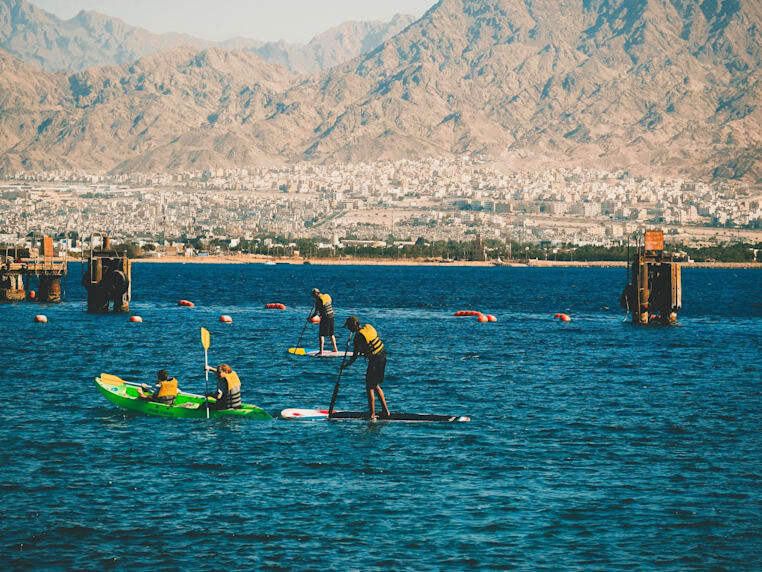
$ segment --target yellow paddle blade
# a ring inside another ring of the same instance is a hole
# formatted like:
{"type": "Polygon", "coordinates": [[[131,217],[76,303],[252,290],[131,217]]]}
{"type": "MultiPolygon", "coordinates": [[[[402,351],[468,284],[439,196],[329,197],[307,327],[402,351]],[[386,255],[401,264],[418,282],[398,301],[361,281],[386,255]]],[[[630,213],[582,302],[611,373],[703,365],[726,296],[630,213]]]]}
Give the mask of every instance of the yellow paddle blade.
{"type": "Polygon", "coordinates": [[[117,376],[105,373],[101,373],[100,378],[101,382],[107,385],[111,385],[115,386],[124,385],[125,381],[117,376]]]}
{"type": "Polygon", "coordinates": [[[304,348],[297,348],[291,347],[293,348],[288,348],[288,353],[296,355],[306,355],[306,352],[304,348]]]}
{"type": "Polygon", "coordinates": [[[203,346],[205,350],[209,348],[210,344],[210,334],[208,330],[202,327],[201,328],[201,341],[203,346]]]}

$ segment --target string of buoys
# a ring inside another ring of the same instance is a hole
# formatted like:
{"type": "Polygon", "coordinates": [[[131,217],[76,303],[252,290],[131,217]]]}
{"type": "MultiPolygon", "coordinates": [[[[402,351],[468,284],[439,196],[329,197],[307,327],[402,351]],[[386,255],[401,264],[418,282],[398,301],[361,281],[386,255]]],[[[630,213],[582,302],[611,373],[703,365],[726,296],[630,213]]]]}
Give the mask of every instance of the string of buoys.
{"type": "Polygon", "coordinates": [[[554,317],[556,319],[558,319],[563,322],[569,322],[572,320],[571,319],[567,314],[563,313],[556,313],[554,317]]]}
{"type": "Polygon", "coordinates": [[[318,315],[316,315],[312,317],[308,320],[312,323],[320,323],[320,316],[318,315]]]}
{"type": "Polygon", "coordinates": [[[221,315],[219,319],[220,322],[223,323],[232,323],[233,321],[231,316],[227,315],[221,315]]]}
{"type": "Polygon", "coordinates": [[[470,310],[466,310],[464,311],[459,311],[455,312],[454,316],[459,317],[470,317],[475,316],[478,322],[484,323],[487,322],[498,322],[497,318],[493,315],[489,314],[483,314],[482,312],[470,310]]]}
{"type": "Polygon", "coordinates": [[[45,315],[35,315],[34,318],[34,322],[39,323],[47,323],[48,319],[45,315]]]}
{"type": "Polygon", "coordinates": [[[194,307],[195,305],[194,303],[187,300],[181,299],[178,303],[179,306],[188,307],[194,307]]]}
{"type": "Polygon", "coordinates": [[[279,303],[268,303],[264,305],[266,309],[274,309],[285,310],[286,308],[285,304],[279,303]]]}
{"type": "Polygon", "coordinates": [[[130,322],[137,323],[142,323],[143,321],[142,317],[140,316],[134,315],[130,317],[130,322]]]}

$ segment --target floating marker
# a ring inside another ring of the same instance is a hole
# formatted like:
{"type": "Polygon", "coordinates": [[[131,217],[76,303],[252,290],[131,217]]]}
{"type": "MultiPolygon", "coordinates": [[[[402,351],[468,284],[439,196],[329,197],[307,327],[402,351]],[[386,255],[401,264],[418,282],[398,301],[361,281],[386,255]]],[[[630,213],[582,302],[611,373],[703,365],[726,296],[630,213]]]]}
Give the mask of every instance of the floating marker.
{"type": "Polygon", "coordinates": [[[219,319],[220,322],[225,323],[232,323],[233,321],[231,316],[227,315],[221,315],[219,319]]]}
{"type": "Polygon", "coordinates": [[[498,321],[496,317],[493,315],[489,315],[489,313],[486,317],[489,322],[496,322],[498,321]]]}
{"type": "Polygon", "coordinates": [[[571,320],[571,318],[567,315],[562,313],[559,316],[560,321],[565,322],[570,322],[571,320]]]}
{"type": "Polygon", "coordinates": [[[458,317],[471,316],[478,316],[482,313],[477,311],[467,310],[469,311],[456,311],[454,315],[458,317]]]}
{"type": "Polygon", "coordinates": [[[34,290],[30,290],[28,295],[30,300],[35,300],[36,298],[36,293],[34,290]]]}
{"type": "Polygon", "coordinates": [[[484,322],[488,322],[488,318],[487,316],[483,314],[479,314],[477,317],[477,321],[482,323],[484,322]]]}
{"type": "Polygon", "coordinates": [[[269,303],[265,305],[266,310],[267,309],[274,309],[285,310],[286,308],[285,304],[279,303],[269,303]]]}
{"type": "Polygon", "coordinates": [[[48,320],[46,316],[44,315],[35,315],[34,320],[34,322],[41,323],[47,323],[48,320]]]}
{"type": "Polygon", "coordinates": [[[137,323],[142,323],[143,321],[142,317],[140,316],[134,315],[130,317],[130,322],[137,323]]]}
{"type": "Polygon", "coordinates": [[[178,304],[179,306],[188,307],[194,307],[195,305],[194,303],[183,299],[184,300],[179,300],[178,304]]]}
{"type": "Polygon", "coordinates": [[[311,317],[309,321],[312,323],[320,323],[320,316],[316,315],[316,316],[311,317]]]}

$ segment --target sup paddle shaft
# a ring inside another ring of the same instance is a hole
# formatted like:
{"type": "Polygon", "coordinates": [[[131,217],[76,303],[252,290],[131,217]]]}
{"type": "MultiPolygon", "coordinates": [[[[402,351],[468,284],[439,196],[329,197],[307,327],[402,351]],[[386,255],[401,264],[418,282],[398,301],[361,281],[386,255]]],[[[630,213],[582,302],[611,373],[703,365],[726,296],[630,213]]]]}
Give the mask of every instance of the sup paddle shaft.
{"type": "Polygon", "coordinates": [[[337,398],[341,376],[348,351],[350,340],[352,335],[351,331],[346,342],[344,355],[342,357],[342,362],[339,371],[337,379],[333,392],[329,408],[328,417],[329,421],[332,418],[335,404],[337,398]]]}
{"type": "Polygon", "coordinates": [[[309,319],[306,319],[302,330],[300,334],[299,339],[295,347],[298,348],[300,347],[300,344],[307,326],[309,322],[309,319]]]}

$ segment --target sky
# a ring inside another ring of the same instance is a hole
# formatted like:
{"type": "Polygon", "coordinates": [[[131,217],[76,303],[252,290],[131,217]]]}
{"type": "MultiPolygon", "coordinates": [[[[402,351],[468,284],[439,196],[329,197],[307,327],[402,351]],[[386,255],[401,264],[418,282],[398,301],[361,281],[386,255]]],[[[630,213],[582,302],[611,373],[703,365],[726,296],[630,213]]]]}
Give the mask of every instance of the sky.
{"type": "Polygon", "coordinates": [[[204,39],[218,41],[240,36],[263,41],[285,40],[294,43],[306,43],[314,36],[348,20],[390,20],[395,13],[409,14],[418,17],[435,4],[436,0],[186,0],[30,0],[31,3],[63,19],[69,19],[82,10],[90,10],[121,19],[128,24],[141,27],[155,33],[176,32],[186,33],[204,39]]]}

